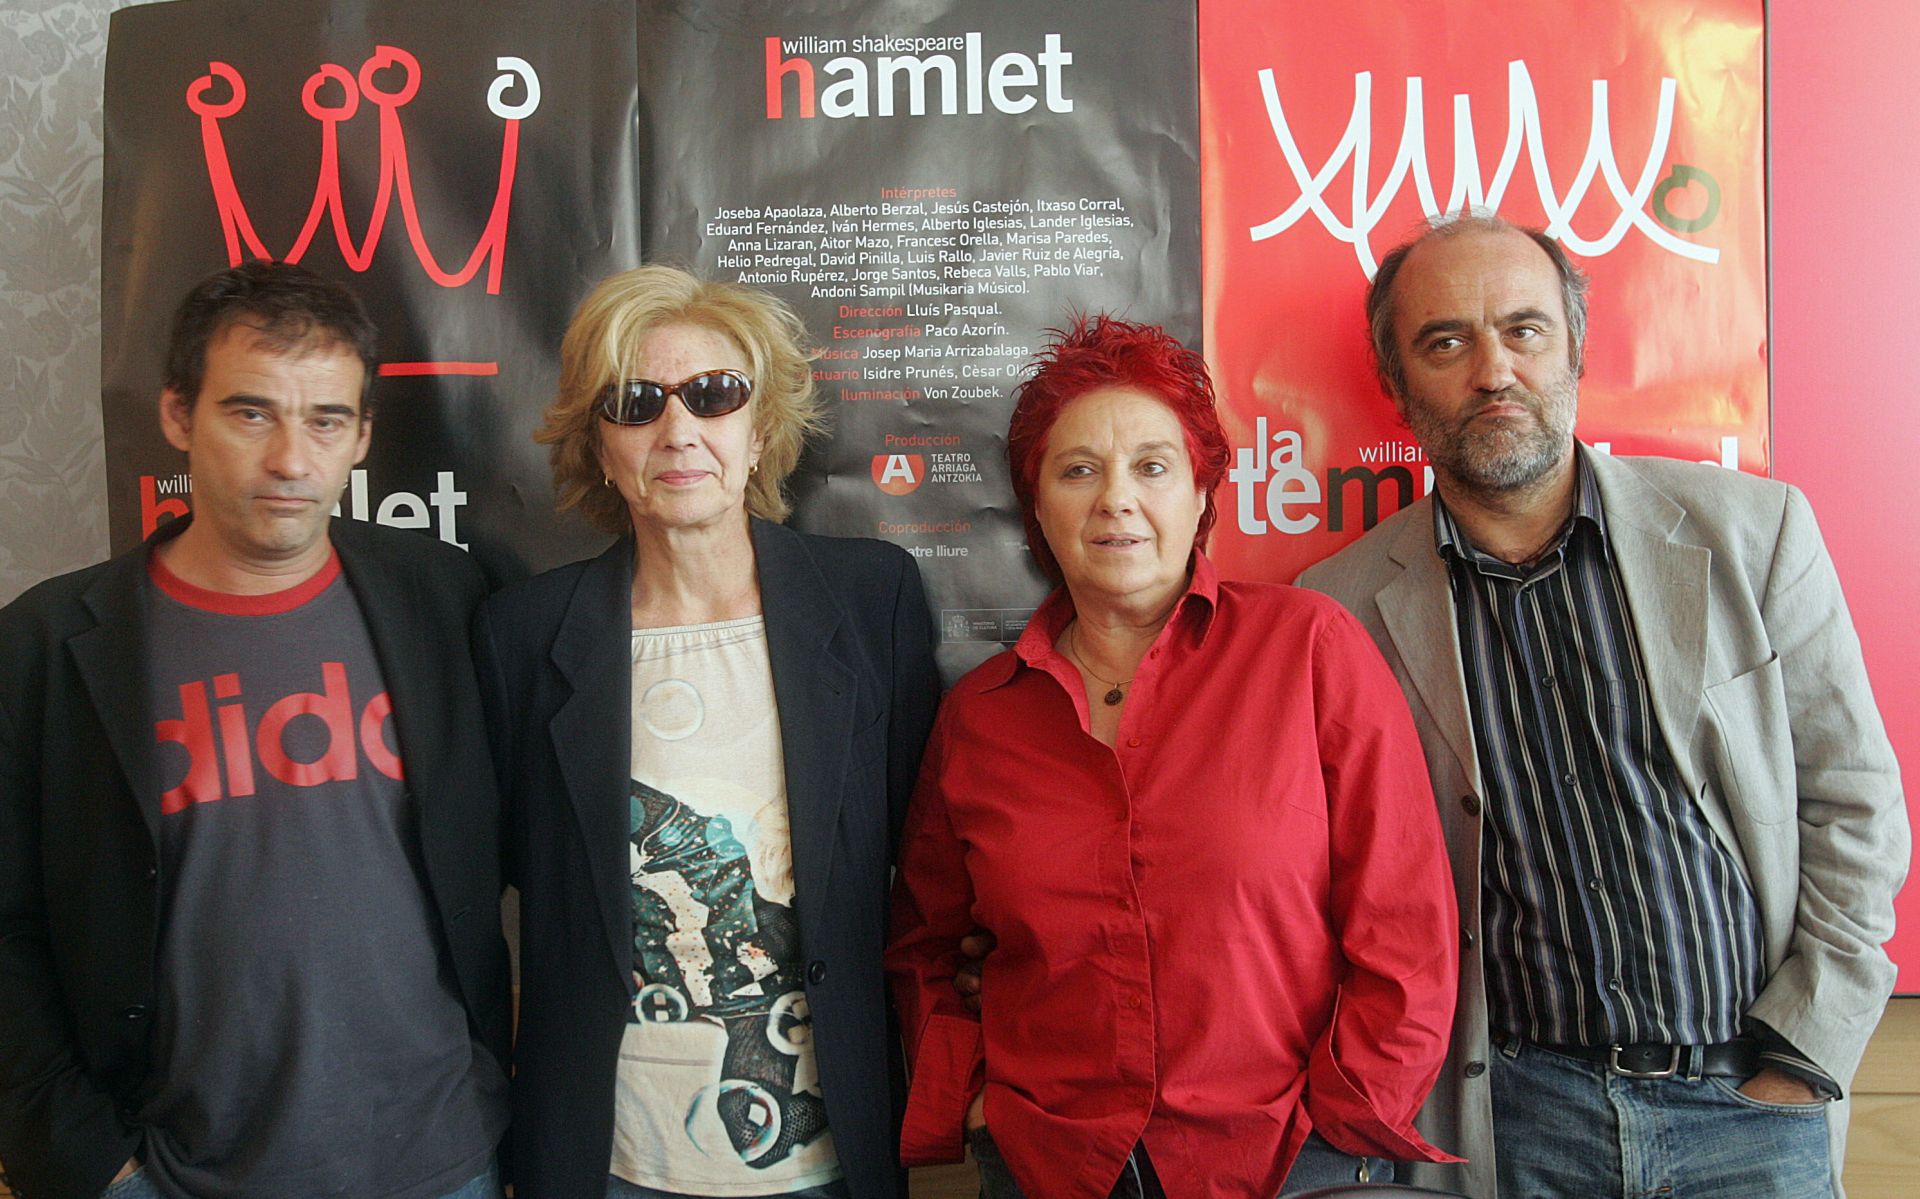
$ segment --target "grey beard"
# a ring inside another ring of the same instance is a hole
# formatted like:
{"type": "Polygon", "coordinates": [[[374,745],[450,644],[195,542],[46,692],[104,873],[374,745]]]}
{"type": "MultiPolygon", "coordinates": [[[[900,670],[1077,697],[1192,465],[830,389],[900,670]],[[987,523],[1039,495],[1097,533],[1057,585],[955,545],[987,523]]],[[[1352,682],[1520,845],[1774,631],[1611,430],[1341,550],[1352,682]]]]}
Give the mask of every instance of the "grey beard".
{"type": "Polygon", "coordinates": [[[1558,431],[1541,426],[1536,426],[1522,437],[1504,432],[1459,439],[1448,446],[1446,457],[1436,463],[1462,482],[1482,491],[1501,492],[1523,489],[1539,481],[1557,464],[1564,449],[1565,438],[1558,435],[1558,431]]]}
{"type": "Polygon", "coordinates": [[[1526,489],[1548,475],[1562,458],[1572,437],[1574,408],[1571,397],[1563,407],[1553,395],[1541,396],[1516,389],[1509,393],[1524,396],[1537,416],[1536,424],[1523,432],[1504,428],[1471,434],[1437,417],[1416,401],[1403,405],[1407,423],[1435,468],[1468,489],[1491,496],[1526,489]],[[1555,419],[1564,406],[1565,424],[1555,419]]]}

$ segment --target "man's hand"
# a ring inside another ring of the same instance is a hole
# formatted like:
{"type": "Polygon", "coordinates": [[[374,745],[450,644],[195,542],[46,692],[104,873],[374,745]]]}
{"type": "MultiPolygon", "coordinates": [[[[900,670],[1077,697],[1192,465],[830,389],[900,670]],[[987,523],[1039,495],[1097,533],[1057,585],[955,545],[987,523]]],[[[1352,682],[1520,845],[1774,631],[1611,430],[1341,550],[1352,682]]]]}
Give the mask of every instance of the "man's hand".
{"type": "MultiPolygon", "coordinates": [[[[959,948],[963,958],[954,977],[953,984],[965,1007],[977,1016],[981,1011],[981,973],[984,960],[997,946],[997,941],[993,934],[983,929],[978,929],[960,940],[959,948]]],[[[970,1110],[968,1128],[975,1127],[974,1114],[970,1110]]],[[[980,1102],[976,1098],[976,1108],[980,1102]]]]}
{"type": "Polygon", "coordinates": [[[1810,1105],[1823,1102],[1820,1096],[1806,1083],[1784,1072],[1768,1066],[1747,1080],[1739,1089],[1743,1095],[1760,1102],[1787,1105],[1810,1105]]]}
{"type": "MultiPolygon", "coordinates": [[[[953,982],[965,1008],[977,1015],[981,1012],[982,1002],[981,974],[984,960],[997,946],[997,941],[993,934],[983,929],[978,929],[962,939],[959,946],[963,959],[957,969],[953,982]]],[[[964,1128],[967,1133],[985,1127],[984,1090],[976,1094],[969,1106],[964,1119],[964,1128]]]]}
{"type": "Polygon", "coordinates": [[[967,1132],[985,1127],[984,1106],[984,1089],[974,1097],[965,1116],[964,1127],[967,1132]]]}

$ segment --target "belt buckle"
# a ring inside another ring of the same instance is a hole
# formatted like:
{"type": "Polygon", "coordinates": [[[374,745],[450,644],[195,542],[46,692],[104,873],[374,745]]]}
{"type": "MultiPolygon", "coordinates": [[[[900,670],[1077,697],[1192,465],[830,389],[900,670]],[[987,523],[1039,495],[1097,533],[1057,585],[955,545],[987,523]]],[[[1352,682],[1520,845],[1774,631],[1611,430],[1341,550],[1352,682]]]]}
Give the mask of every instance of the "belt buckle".
{"type": "Polygon", "coordinates": [[[1683,1046],[1677,1045],[1668,1045],[1669,1061],[1664,1069],[1648,1071],[1635,1070],[1622,1067],[1619,1058],[1624,1047],[1618,1044],[1614,1044],[1609,1047],[1607,1063],[1610,1071],[1615,1075],[1636,1079],[1662,1079],[1674,1077],[1678,1073],[1683,1046]]]}

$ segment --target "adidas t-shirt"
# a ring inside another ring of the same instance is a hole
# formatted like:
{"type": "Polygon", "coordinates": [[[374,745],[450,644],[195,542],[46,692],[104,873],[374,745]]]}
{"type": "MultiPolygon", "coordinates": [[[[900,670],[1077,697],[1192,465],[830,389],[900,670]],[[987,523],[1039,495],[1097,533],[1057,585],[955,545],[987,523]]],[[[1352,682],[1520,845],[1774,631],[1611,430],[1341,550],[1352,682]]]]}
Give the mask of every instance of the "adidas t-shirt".
{"type": "Polygon", "coordinates": [[[505,1078],[489,1053],[473,1041],[425,880],[414,815],[388,693],[361,611],[334,558],[314,579],[274,596],[230,596],[198,590],[172,575],[150,558],[151,655],[145,681],[156,747],[162,916],[157,956],[153,1083],[140,1108],[147,1171],[165,1193],[202,1199],[340,1196],[358,1199],[428,1199],[446,1194],[486,1169],[506,1122],[505,1078]]]}

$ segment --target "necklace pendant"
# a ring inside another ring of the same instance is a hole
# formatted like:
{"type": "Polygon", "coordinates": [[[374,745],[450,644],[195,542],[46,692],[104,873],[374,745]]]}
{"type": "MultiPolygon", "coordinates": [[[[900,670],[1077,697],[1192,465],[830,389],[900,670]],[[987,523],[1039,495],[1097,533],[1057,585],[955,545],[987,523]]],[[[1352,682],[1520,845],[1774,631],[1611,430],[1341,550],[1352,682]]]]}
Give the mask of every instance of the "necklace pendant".
{"type": "Polygon", "coordinates": [[[1125,696],[1120,686],[1116,685],[1105,693],[1103,699],[1106,706],[1117,706],[1124,700],[1125,696]]]}

